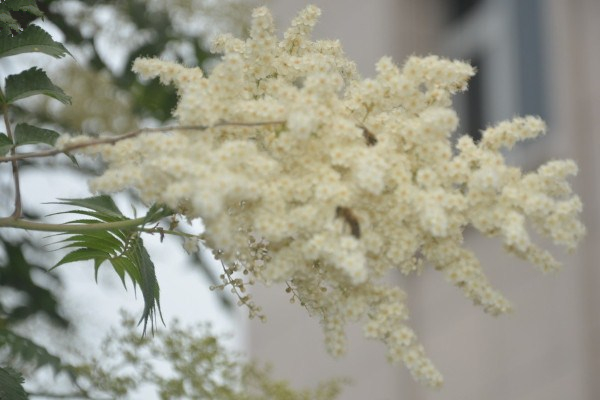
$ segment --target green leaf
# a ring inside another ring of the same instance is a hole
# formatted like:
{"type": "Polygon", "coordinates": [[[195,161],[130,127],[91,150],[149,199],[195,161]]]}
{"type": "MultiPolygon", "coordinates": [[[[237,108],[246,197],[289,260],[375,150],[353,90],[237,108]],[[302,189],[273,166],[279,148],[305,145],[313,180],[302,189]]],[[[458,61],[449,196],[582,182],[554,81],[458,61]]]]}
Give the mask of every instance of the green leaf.
{"type": "Polygon", "coordinates": [[[4,2],[4,6],[11,10],[16,11],[21,11],[30,13],[38,17],[43,17],[44,14],[40,11],[36,4],[35,0],[7,0],[4,2]]]}
{"type": "Polygon", "coordinates": [[[3,156],[7,154],[13,146],[13,144],[11,140],[4,133],[0,133],[0,156],[3,156]]]}
{"type": "Polygon", "coordinates": [[[65,104],[70,104],[70,97],[63,92],[60,88],[54,85],[43,70],[35,67],[17,74],[8,76],[6,79],[5,100],[8,105],[18,100],[32,96],[42,94],[56,99],[65,104]]]}
{"type": "Polygon", "coordinates": [[[15,139],[16,145],[35,144],[44,143],[53,146],[60,135],[58,132],[48,129],[41,128],[24,123],[20,123],[16,125],[15,132],[15,139]]]}
{"type": "MultiPolygon", "coordinates": [[[[17,21],[13,18],[12,17],[9,12],[4,10],[0,10],[0,24],[4,24],[9,29],[15,30],[15,31],[20,29],[20,27],[17,21]]],[[[8,35],[4,35],[3,33],[2,38],[0,38],[0,55],[1,53],[1,44],[3,40],[2,39],[4,37],[11,37],[8,35]]]]}
{"type": "Polygon", "coordinates": [[[136,275],[135,266],[130,260],[125,257],[117,257],[110,260],[110,262],[118,276],[119,276],[125,289],[127,289],[126,280],[126,274],[132,276],[132,283],[135,291],[137,285],[135,279],[140,277],[136,275]]]}
{"type": "MultiPolygon", "coordinates": [[[[36,25],[29,25],[21,32],[14,36],[4,35],[0,35],[0,58],[19,54],[23,53],[38,52],[52,56],[56,58],[60,58],[66,55],[71,55],[68,51],[61,43],[54,41],[50,35],[43,29],[36,25]]],[[[19,28],[18,23],[16,29],[19,28]]]]}
{"type": "Polygon", "coordinates": [[[0,400],[26,400],[29,398],[22,385],[24,381],[23,377],[20,373],[9,367],[0,367],[0,400]]]}
{"type": "Polygon", "coordinates": [[[162,314],[160,306],[160,291],[155,272],[155,267],[150,257],[143,244],[142,238],[137,237],[131,247],[132,256],[137,262],[135,263],[139,266],[140,280],[138,283],[142,292],[145,305],[142,316],[138,322],[144,324],[143,331],[145,334],[148,321],[150,321],[153,330],[156,322],[156,313],[157,309],[162,321],[162,314]]]}
{"type": "Polygon", "coordinates": [[[62,153],[68,157],[73,165],[74,166],[78,169],[79,169],[79,165],[75,156],[69,153],[62,153]]]}

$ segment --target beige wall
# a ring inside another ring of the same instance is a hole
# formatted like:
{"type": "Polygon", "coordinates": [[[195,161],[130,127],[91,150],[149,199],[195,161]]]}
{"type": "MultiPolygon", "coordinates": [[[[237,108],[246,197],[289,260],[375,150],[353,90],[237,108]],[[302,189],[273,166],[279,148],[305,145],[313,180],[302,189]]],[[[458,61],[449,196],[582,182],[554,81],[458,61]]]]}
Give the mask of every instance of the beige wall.
{"type": "Polygon", "coordinates": [[[598,38],[600,38],[600,2],[593,0],[577,0],[570,2],[553,0],[550,18],[555,27],[551,38],[556,42],[553,63],[555,67],[555,89],[554,94],[557,128],[565,140],[565,147],[569,148],[579,163],[580,175],[577,181],[577,189],[583,195],[584,209],[584,219],[588,231],[588,235],[578,254],[579,263],[573,266],[577,271],[577,279],[578,287],[571,297],[578,298],[580,308],[575,311],[581,315],[581,324],[574,327],[572,340],[581,341],[583,349],[580,369],[589,399],[600,399],[600,270],[598,260],[600,260],[600,173],[600,44],[598,38]]]}
{"type": "Polygon", "coordinates": [[[440,14],[439,6],[436,10],[435,0],[406,1],[386,0],[365,1],[361,0],[328,0],[306,1],[270,0],[271,8],[275,14],[280,33],[286,28],[295,14],[308,4],[316,4],[322,11],[321,19],[316,27],[314,37],[324,39],[340,39],[349,58],[357,62],[360,71],[363,76],[370,76],[374,74],[374,65],[383,56],[390,56],[400,62],[410,54],[430,51],[435,35],[435,29],[422,29],[428,26],[434,26],[438,24],[436,16],[440,14]]]}
{"type": "MultiPolygon", "coordinates": [[[[298,386],[314,385],[318,380],[338,376],[350,376],[356,383],[341,396],[343,400],[425,399],[546,400],[580,399],[600,400],[600,271],[597,266],[600,253],[598,201],[600,197],[600,42],[600,0],[541,0],[544,7],[544,36],[547,59],[550,133],[536,144],[534,160],[562,157],[576,158],[581,170],[574,184],[584,200],[584,219],[589,232],[577,254],[563,257],[565,269],[556,275],[544,276],[533,267],[504,254],[496,241],[468,233],[466,245],[478,254],[490,279],[516,305],[514,314],[497,318],[490,317],[464,299],[460,292],[447,284],[439,273],[429,270],[417,278],[400,278],[400,285],[408,291],[413,324],[430,356],[445,375],[446,382],[440,393],[421,388],[410,379],[404,367],[388,366],[382,344],[362,340],[359,328],[351,331],[348,357],[335,361],[326,356],[319,324],[297,305],[290,305],[283,289],[274,288],[256,291],[256,301],[264,307],[269,319],[266,324],[250,323],[251,352],[260,359],[273,362],[277,376],[291,380],[298,386]]],[[[373,64],[381,55],[391,55],[400,63],[410,53],[425,54],[438,51],[441,41],[441,0],[379,0],[375,1],[323,0],[314,2],[323,9],[323,15],[315,36],[341,39],[348,55],[358,61],[360,71],[366,76],[373,74],[373,64]]],[[[285,27],[293,15],[305,2],[281,1],[272,3],[281,27],[285,27]]],[[[562,254],[562,249],[554,249],[554,254],[562,254]]]]}

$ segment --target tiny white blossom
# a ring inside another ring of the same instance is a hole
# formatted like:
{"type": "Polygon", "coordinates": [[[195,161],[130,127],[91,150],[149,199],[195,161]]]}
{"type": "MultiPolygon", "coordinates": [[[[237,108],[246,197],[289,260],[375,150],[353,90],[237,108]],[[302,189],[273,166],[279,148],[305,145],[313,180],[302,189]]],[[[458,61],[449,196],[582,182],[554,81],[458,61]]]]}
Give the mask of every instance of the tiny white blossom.
{"type": "Polygon", "coordinates": [[[199,242],[198,238],[194,237],[185,237],[184,239],[183,246],[184,250],[189,254],[191,254],[195,253],[199,251],[199,242]]]}

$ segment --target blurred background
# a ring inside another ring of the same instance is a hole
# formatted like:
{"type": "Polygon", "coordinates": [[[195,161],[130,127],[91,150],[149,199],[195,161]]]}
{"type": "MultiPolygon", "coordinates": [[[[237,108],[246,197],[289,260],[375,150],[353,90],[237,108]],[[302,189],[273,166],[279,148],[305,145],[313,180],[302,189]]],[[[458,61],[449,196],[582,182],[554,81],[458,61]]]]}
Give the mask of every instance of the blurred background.
{"type": "MultiPolygon", "coordinates": [[[[314,386],[326,378],[349,377],[354,381],[341,395],[340,400],[525,399],[529,400],[600,399],[600,289],[598,213],[600,154],[600,1],[592,0],[312,0],[323,12],[314,35],[315,39],[340,39],[348,57],[356,61],[363,77],[373,76],[376,60],[387,54],[401,65],[408,56],[435,54],[468,60],[479,69],[467,92],[456,97],[455,104],[462,120],[456,135],[468,134],[477,139],[481,128],[516,115],[536,114],[548,121],[547,135],[519,145],[506,155],[509,162],[530,171],[549,159],[573,158],[581,169],[573,183],[584,204],[583,219],[589,232],[576,253],[568,256],[560,249],[552,249],[566,265],[560,273],[545,276],[533,267],[503,253],[500,243],[467,232],[465,245],[478,255],[492,284],[516,305],[514,313],[494,319],[475,307],[435,271],[427,268],[420,277],[391,276],[408,294],[411,322],[430,357],[446,378],[441,392],[420,388],[404,367],[387,364],[383,345],[364,340],[359,326],[351,327],[348,355],[336,361],[326,354],[320,326],[299,305],[291,305],[283,287],[254,288],[255,301],[265,309],[267,324],[249,321],[232,306],[231,299],[207,291],[217,274],[206,253],[197,259],[174,258],[182,249],[157,244],[152,252],[162,290],[163,309],[168,319],[176,315],[185,321],[212,320],[219,329],[237,332],[234,346],[274,365],[274,374],[298,387],[314,386]]],[[[116,1],[56,0],[38,2],[47,16],[44,27],[69,48],[77,62],[48,60],[46,67],[73,100],[73,106],[63,109],[52,101],[28,103],[26,112],[35,112],[35,118],[63,132],[97,134],[107,131],[121,133],[136,127],[166,124],[176,100],[175,93],[153,81],[140,83],[128,68],[137,55],[158,56],[208,68],[215,60],[207,50],[210,38],[219,31],[245,35],[251,9],[262,2],[238,0],[116,1]]],[[[42,340],[57,336],[41,335],[47,329],[62,332],[80,321],[89,321],[77,329],[89,341],[117,320],[117,308],[142,308],[111,274],[101,275],[99,287],[93,282],[91,266],[68,266],[70,273],[39,274],[49,266],[40,237],[4,231],[0,232],[0,327],[13,326],[42,340]]],[[[54,210],[39,204],[60,197],[86,196],[84,180],[102,166],[84,164],[84,173],[73,171],[67,159],[37,161],[23,165],[24,193],[37,193],[26,198],[26,210],[32,219],[54,210]],[[39,176],[40,167],[48,174],[39,176]]],[[[293,16],[309,2],[272,0],[266,4],[273,10],[280,33],[288,26],[293,16]]],[[[11,214],[12,192],[7,166],[1,166],[0,196],[2,215],[11,214]]],[[[0,64],[1,77],[23,68],[7,59],[0,64]]],[[[132,198],[126,197],[119,203],[125,206],[132,198]]]]}

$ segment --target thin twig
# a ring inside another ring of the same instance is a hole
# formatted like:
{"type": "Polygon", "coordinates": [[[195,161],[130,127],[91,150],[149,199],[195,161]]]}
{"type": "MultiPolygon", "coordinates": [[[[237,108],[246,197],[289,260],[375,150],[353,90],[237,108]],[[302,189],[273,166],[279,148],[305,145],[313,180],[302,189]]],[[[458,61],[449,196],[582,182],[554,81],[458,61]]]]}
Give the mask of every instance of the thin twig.
{"type": "Polygon", "coordinates": [[[40,397],[62,399],[75,399],[98,400],[110,400],[110,398],[104,397],[90,397],[90,395],[85,392],[81,393],[77,392],[69,393],[63,393],[41,392],[28,392],[28,397],[40,397]]]}
{"type": "Polygon", "coordinates": [[[211,126],[203,125],[193,125],[171,126],[156,128],[143,128],[132,131],[122,135],[92,139],[87,142],[70,145],[60,149],[57,148],[44,151],[14,154],[14,147],[10,157],[0,157],[0,162],[15,162],[22,159],[36,158],[53,156],[58,154],[65,153],[78,149],[93,146],[104,144],[113,144],[117,142],[137,136],[143,133],[164,132],[178,130],[206,130],[212,128],[227,126],[244,126],[248,127],[269,125],[284,124],[285,121],[274,120],[276,121],[252,122],[226,122],[228,121],[219,122],[211,126]]]}
{"type": "MultiPolygon", "coordinates": [[[[18,162],[16,158],[16,146],[12,145],[10,152],[11,156],[9,157],[12,165],[12,171],[15,193],[14,210],[11,217],[16,219],[21,217],[22,213],[22,208],[20,186],[19,173],[18,166],[18,162]]],[[[14,144],[15,142],[12,132],[10,123],[8,115],[8,105],[5,104],[3,107],[3,113],[4,121],[6,129],[7,136],[14,144]]]]}
{"type": "Polygon", "coordinates": [[[176,230],[173,230],[165,229],[157,226],[153,228],[145,228],[137,229],[141,232],[147,233],[151,234],[158,233],[163,237],[165,236],[163,235],[170,235],[183,237],[190,238],[198,238],[198,235],[184,232],[176,230]]]}

